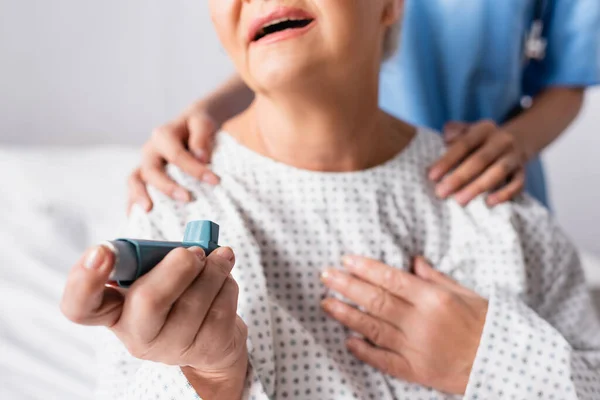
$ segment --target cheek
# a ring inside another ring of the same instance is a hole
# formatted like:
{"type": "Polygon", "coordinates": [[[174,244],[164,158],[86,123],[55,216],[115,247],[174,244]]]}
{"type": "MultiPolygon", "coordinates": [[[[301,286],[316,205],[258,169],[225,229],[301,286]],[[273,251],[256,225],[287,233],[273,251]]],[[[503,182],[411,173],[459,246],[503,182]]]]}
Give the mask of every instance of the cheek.
{"type": "Polygon", "coordinates": [[[325,41],[329,43],[338,52],[353,54],[358,51],[363,52],[373,47],[373,37],[378,28],[377,24],[378,18],[379,7],[374,7],[372,3],[378,3],[380,0],[371,0],[367,1],[361,0],[322,0],[319,2],[324,18],[324,29],[325,41]]]}
{"type": "Polygon", "coordinates": [[[211,19],[215,28],[217,34],[222,45],[232,58],[236,57],[240,43],[238,35],[240,22],[241,0],[210,0],[209,2],[211,19]]]}

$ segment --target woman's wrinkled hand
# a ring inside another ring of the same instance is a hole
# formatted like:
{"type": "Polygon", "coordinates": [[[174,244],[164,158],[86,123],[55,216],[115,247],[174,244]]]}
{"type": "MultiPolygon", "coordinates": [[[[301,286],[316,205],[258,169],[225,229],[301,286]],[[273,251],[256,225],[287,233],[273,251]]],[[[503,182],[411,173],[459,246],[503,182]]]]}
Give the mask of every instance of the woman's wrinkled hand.
{"type": "Polygon", "coordinates": [[[214,174],[207,165],[210,161],[214,137],[220,127],[217,121],[211,117],[206,106],[202,103],[197,103],[177,119],[155,130],[150,139],[143,147],[141,165],[131,173],[128,183],[128,212],[134,204],[138,204],[146,211],[150,211],[153,205],[146,189],[146,184],[150,184],[173,199],[186,202],[191,201],[191,195],[187,189],[179,185],[167,175],[165,167],[167,163],[173,164],[186,173],[206,183],[215,185],[219,183],[219,177],[214,174]]]}
{"type": "Polygon", "coordinates": [[[248,328],[237,315],[238,286],[230,275],[235,257],[230,248],[218,248],[207,258],[201,248],[177,249],[168,254],[154,269],[139,279],[127,290],[108,287],[106,283],[114,265],[114,256],[107,248],[100,246],[91,249],[71,270],[61,304],[62,312],[73,322],[84,325],[105,326],[112,330],[134,357],[170,365],[180,366],[184,372],[191,372],[198,377],[212,377],[216,380],[224,380],[233,367],[239,370],[240,363],[243,370],[237,374],[244,380],[247,356],[246,341],[248,328]]]}
{"type": "Polygon", "coordinates": [[[528,156],[517,136],[497,126],[494,122],[484,121],[472,124],[453,122],[446,125],[444,135],[449,147],[447,151],[429,170],[429,179],[437,183],[436,188],[436,195],[441,198],[447,198],[452,195],[459,204],[465,206],[478,196],[485,193],[490,193],[487,198],[488,206],[494,206],[512,199],[523,190],[525,183],[525,165],[528,160],[528,156]]]}
{"type": "Polygon", "coordinates": [[[430,267],[424,259],[418,258],[415,262],[415,275],[379,262],[358,257],[346,257],[343,262],[348,272],[332,269],[323,272],[322,279],[325,285],[358,306],[354,307],[334,298],[327,298],[321,303],[325,312],[351,330],[364,336],[365,340],[355,337],[347,339],[347,348],[360,360],[391,376],[453,394],[464,394],[482,334],[487,312],[488,301],[430,267]]]}

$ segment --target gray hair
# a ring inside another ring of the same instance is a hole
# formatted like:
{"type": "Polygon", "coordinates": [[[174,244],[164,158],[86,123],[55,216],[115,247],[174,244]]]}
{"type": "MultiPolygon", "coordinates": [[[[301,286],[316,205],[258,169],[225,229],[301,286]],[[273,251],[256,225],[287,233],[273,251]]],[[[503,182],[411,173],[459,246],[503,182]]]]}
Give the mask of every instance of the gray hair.
{"type": "Polygon", "coordinates": [[[394,25],[390,26],[385,34],[383,46],[383,59],[384,61],[392,57],[397,51],[399,46],[402,26],[402,18],[400,18],[394,25]]]}

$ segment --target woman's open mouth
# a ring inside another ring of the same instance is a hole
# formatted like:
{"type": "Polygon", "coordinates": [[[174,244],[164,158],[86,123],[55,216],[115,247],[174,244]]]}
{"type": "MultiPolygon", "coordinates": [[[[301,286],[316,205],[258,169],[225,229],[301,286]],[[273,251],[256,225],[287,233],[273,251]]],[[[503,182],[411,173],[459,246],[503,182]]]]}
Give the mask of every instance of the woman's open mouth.
{"type": "Polygon", "coordinates": [[[276,11],[263,18],[257,19],[251,26],[249,37],[251,43],[262,42],[272,42],[290,38],[296,36],[300,35],[307,31],[312,25],[315,19],[303,10],[282,8],[276,11]]]}

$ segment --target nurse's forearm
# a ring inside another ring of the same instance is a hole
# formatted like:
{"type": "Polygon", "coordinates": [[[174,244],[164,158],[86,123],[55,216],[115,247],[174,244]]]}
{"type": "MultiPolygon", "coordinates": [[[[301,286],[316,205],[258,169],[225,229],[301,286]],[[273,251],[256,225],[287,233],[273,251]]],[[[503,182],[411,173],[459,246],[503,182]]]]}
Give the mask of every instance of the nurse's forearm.
{"type": "Polygon", "coordinates": [[[206,105],[206,109],[211,117],[220,124],[224,123],[248,108],[254,98],[254,93],[237,74],[229,79],[209,95],[205,98],[200,100],[199,103],[206,105]]]}
{"type": "Polygon", "coordinates": [[[503,128],[517,136],[522,144],[528,158],[533,158],[559,137],[574,120],[581,109],[584,98],[584,88],[549,88],[535,98],[533,106],[515,118],[507,122],[503,128]]]}

